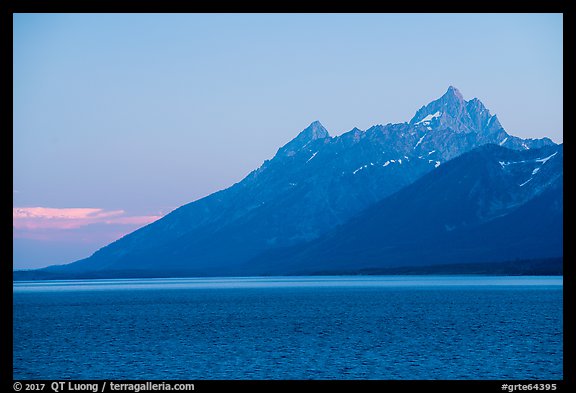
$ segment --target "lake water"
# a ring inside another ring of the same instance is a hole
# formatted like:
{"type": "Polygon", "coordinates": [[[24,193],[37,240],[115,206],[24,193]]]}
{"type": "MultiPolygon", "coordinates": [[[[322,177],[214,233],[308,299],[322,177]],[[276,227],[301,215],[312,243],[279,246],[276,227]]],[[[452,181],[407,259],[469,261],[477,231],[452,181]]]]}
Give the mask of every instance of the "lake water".
{"type": "Polygon", "coordinates": [[[562,277],[485,277],[355,276],[345,277],[234,278],[54,281],[14,283],[14,379],[393,379],[559,379],[563,378],[562,277]]]}

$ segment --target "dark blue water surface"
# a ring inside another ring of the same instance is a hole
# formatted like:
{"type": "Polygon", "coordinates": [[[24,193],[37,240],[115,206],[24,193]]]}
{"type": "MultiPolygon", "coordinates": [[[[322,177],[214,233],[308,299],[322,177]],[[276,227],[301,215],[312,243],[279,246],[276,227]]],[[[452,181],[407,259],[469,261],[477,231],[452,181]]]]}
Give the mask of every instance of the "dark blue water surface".
{"type": "Polygon", "coordinates": [[[562,278],[555,277],[300,277],[295,278],[185,279],[27,282],[14,284],[14,379],[389,379],[562,379],[562,278]]]}

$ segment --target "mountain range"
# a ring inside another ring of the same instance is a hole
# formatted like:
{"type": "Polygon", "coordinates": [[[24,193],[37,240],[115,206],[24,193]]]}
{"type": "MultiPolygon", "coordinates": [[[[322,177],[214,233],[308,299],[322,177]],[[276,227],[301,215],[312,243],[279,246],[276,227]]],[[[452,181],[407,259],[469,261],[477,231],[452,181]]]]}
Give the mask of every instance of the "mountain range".
{"type": "Polygon", "coordinates": [[[562,239],[563,147],[547,139],[522,139],[508,134],[495,116],[476,98],[466,101],[458,90],[451,86],[440,98],[420,108],[409,122],[374,126],[364,131],[356,128],[333,138],[318,121],[312,123],[244,179],[228,188],[178,208],[161,219],[129,234],[99,250],[88,258],[66,265],[54,266],[32,272],[15,272],[15,278],[76,277],[222,276],[227,275],[366,273],[448,265],[471,266],[485,265],[484,271],[511,262],[523,274],[529,274],[534,263],[520,261],[542,261],[554,271],[561,271],[562,239]]]}
{"type": "Polygon", "coordinates": [[[562,146],[550,146],[533,150],[515,151],[490,144],[473,150],[450,161],[394,194],[373,205],[351,220],[313,241],[288,248],[270,251],[250,261],[244,270],[271,275],[358,272],[379,269],[467,263],[486,263],[530,259],[561,258],[563,225],[562,146]]]}

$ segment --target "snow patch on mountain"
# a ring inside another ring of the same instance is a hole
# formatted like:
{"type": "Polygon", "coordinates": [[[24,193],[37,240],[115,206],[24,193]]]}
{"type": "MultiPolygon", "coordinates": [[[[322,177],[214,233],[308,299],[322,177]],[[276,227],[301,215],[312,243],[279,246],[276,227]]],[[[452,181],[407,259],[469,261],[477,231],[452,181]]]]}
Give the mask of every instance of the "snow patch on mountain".
{"type": "Polygon", "coordinates": [[[540,163],[545,164],[546,162],[557,154],[557,152],[556,152],[551,155],[545,158],[541,159],[537,159],[534,161],[538,162],[542,162],[540,163]]]}
{"type": "Polygon", "coordinates": [[[529,178],[528,180],[518,186],[522,187],[532,180],[532,178],[529,178]]]}
{"type": "Polygon", "coordinates": [[[413,149],[417,149],[415,148],[418,147],[424,138],[425,138],[426,134],[421,137],[413,148],[413,149]]]}
{"type": "Polygon", "coordinates": [[[442,115],[442,112],[438,111],[437,110],[434,114],[430,114],[428,115],[418,122],[414,123],[417,124],[421,124],[428,123],[432,120],[442,115]]]}
{"type": "Polygon", "coordinates": [[[317,155],[318,151],[317,151],[305,162],[307,163],[311,160],[317,155]]]}

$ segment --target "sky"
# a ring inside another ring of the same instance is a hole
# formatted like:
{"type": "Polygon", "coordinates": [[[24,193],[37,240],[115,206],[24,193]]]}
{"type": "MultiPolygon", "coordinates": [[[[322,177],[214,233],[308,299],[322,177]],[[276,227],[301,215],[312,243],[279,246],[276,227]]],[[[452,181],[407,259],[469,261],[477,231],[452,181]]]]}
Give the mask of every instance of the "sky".
{"type": "Polygon", "coordinates": [[[451,84],[459,89],[466,100],[478,97],[511,135],[527,138],[549,137],[557,143],[563,142],[563,14],[14,14],[13,63],[13,265],[16,270],[77,261],[122,236],[165,215],[176,208],[238,182],[313,121],[319,120],[334,137],[354,128],[366,129],[373,125],[409,121],[420,107],[441,96],[451,84]]]}

